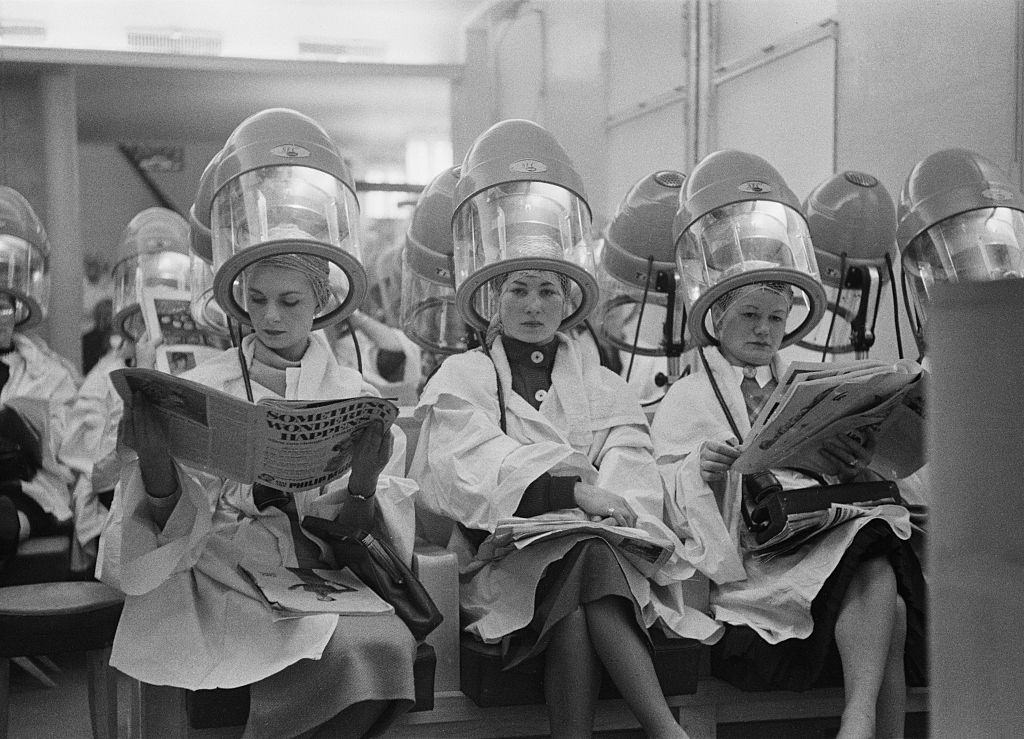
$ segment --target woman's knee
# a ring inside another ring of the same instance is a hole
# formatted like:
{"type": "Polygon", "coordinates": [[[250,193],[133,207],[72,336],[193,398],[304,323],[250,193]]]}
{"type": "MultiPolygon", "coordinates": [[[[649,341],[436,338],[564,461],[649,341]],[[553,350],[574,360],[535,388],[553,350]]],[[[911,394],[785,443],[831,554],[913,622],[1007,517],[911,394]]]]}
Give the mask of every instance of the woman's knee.
{"type": "Polygon", "coordinates": [[[894,602],[897,595],[895,573],[889,560],[884,557],[876,557],[861,562],[854,580],[859,586],[871,591],[891,590],[894,602]]]}

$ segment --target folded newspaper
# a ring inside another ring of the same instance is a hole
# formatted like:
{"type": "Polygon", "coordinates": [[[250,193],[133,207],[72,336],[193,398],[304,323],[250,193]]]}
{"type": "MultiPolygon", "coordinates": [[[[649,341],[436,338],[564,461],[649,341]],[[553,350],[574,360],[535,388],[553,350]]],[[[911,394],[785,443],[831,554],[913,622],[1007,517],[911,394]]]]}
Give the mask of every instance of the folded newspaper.
{"type": "Polygon", "coordinates": [[[316,614],[367,615],[390,614],[394,612],[394,608],[364,584],[349,570],[328,570],[300,568],[249,569],[239,564],[239,571],[258,591],[268,606],[281,618],[291,618],[316,614]]]}
{"type": "Polygon", "coordinates": [[[599,537],[613,545],[647,576],[652,577],[669,561],[675,551],[673,543],[665,539],[661,539],[642,529],[609,525],[604,523],[587,521],[572,515],[548,514],[531,518],[511,518],[499,520],[491,539],[496,551],[502,551],[509,546],[520,549],[538,542],[569,535],[591,535],[599,537]]]}
{"type": "Polygon", "coordinates": [[[353,436],[374,421],[381,421],[386,431],[398,416],[398,407],[388,400],[373,396],[311,401],[264,398],[255,404],[199,383],[150,369],[128,368],[113,371],[110,376],[115,388],[125,404],[125,416],[131,412],[134,392],[141,392],[155,409],[167,435],[171,455],[177,460],[223,477],[245,483],[259,483],[288,492],[316,488],[342,476],[351,467],[353,436]]]}
{"type": "Polygon", "coordinates": [[[872,360],[854,360],[835,363],[794,362],[789,366],[772,394],[763,406],[744,442],[744,451],[732,466],[736,472],[751,473],[771,468],[788,467],[824,472],[832,468],[832,464],[819,450],[826,439],[842,434],[856,435],[860,429],[871,429],[876,437],[875,461],[879,467],[898,479],[909,475],[924,465],[924,371],[915,361],[901,360],[894,364],[872,360]]]}

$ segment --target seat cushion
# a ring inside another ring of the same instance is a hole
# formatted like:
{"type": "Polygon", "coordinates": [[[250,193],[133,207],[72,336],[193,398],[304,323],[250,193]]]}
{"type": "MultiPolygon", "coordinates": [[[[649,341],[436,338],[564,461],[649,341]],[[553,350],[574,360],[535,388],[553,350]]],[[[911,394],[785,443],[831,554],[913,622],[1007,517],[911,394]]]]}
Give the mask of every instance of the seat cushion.
{"type": "Polygon", "coordinates": [[[100,649],[112,643],[123,604],[123,595],[118,591],[96,581],[72,581],[9,586],[0,588],[0,657],[31,656],[100,649]]]}

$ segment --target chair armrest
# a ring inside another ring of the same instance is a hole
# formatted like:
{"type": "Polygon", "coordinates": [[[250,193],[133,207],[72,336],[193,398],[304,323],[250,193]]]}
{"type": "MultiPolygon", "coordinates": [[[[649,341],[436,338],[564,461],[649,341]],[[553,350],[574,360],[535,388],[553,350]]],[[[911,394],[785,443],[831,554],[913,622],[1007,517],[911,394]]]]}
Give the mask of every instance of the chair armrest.
{"type": "Polygon", "coordinates": [[[437,691],[459,690],[459,644],[460,622],[458,564],[456,555],[437,545],[418,543],[413,552],[413,570],[443,615],[444,621],[425,639],[436,651],[437,662],[435,685],[437,691]]]}

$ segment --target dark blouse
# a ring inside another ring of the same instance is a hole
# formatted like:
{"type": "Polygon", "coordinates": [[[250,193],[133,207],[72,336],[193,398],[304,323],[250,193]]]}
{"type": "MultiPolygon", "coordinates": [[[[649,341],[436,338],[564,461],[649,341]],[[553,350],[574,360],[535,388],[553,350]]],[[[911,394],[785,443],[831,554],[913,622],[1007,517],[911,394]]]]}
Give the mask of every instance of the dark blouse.
{"type": "MultiPolygon", "coordinates": [[[[538,410],[551,385],[551,375],[559,343],[557,337],[542,345],[529,344],[505,336],[501,340],[510,364],[513,390],[538,410]]],[[[574,485],[581,479],[577,476],[553,476],[545,472],[528,486],[515,513],[516,517],[531,517],[550,511],[574,507],[574,485]]]]}

